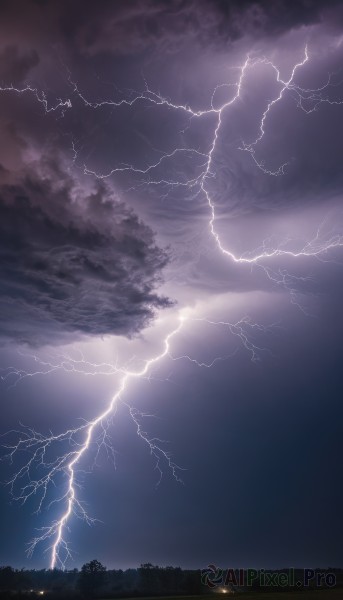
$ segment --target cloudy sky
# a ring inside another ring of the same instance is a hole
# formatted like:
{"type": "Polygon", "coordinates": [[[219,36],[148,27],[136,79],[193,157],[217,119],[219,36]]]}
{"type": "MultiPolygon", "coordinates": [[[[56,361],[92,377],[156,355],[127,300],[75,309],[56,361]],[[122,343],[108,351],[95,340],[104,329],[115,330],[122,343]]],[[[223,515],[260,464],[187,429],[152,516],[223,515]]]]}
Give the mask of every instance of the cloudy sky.
{"type": "Polygon", "coordinates": [[[0,303],[1,431],[3,438],[1,481],[10,483],[0,488],[2,529],[0,563],[21,567],[49,567],[55,545],[58,566],[78,567],[95,556],[109,567],[124,568],[146,562],[201,568],[212,562],[225,567],[341,566],[342,507],[342,449],[341,358],[343,279],[342,157],[343,153],[343,10],[339,2],[245,2],[217,0],[151,0],[75,2],[7,0],[1,4],[0,83],[0,303]],[[74,459],[77,503],[62,529],[63,542],[59,543],[57,526],[68,508],[70,463],[74,459]],[[122,386],[126,386],[102,422],[97,422],[122,386]],[[27,558],[27,545],[34,537],[44,537],[27,558]],[[83,448],[92,422],[91,440],[79,458],[76,453],[83,448]],[[91,527],[81,518],[83,510],[95,521],[91,527]],[[165,340],[176,328],[166,353],[165,340]]]}

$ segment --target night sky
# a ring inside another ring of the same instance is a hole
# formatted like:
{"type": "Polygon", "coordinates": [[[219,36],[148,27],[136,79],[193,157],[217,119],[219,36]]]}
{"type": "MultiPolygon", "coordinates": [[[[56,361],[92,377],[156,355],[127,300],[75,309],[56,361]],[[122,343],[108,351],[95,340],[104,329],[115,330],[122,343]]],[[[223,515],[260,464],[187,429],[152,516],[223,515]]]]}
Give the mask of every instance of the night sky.
{"type": "Polygon", "coordinates": [[[0,564],[39,569],[53,565],[74,568],[95,557],[111,568],[137,567],[141,562],[201,569],[210,563],[225,567],[342,567],[343,441],[342,371],[343,301],[343,3],[300,1],[148,0],[86,1],[2,0],[0,10],[0,372],[2,455],[0,478],[1,519],[0,564]],[[30,540],[40,537],[31,557],[26,554],[30,540]]]}

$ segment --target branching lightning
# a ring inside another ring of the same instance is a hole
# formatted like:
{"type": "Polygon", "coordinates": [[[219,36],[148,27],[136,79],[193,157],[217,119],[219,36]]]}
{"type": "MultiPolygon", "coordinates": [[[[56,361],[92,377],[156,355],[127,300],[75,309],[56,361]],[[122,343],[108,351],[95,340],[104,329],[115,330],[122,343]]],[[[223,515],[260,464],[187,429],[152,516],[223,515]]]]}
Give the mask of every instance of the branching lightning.
{"type": "Polygon", "coordinates": [[[28,94],[33,95],[40,104],[42,104],[46,113],[61,111],[62,117],[66,110],[72,108],[72,104],[70,99],[63,100],[58,98],[55,104],[49,105],[49,103],[45,92],[29,85],[27,85],[21,88],[18,88],[12,85],[0,87],[0,92],[9,93],[15,93],[19,95],[28,94]]]}
{"type": "MultiPolygon", "coordinates": [[[[72,357],[71,353],[65,354],[57,353],[48,358],[36,354],[19,352],[19,356],[28,359],[38,367],[30,370],[13,366],[0,369],[0,379],[7,384],[9,389],[26,379],[41,376],[47,376],[58,371],[70,374],[75,374],[90,377],[106,377],[131,373],[129,366],[132,359],[123,365],[118,364],[118,358],[115,363],[105,362],[97,363],[86,359],[82,351],[77,347],[74,352],[78,355],[72,357]]],[[[249,316],[245,316],[236,322],[216,321],[207,318],[189,317],[181,317],[181,322],[185,321],[193,323],[201,322],[209,325],[228,329],[231,335],[239,339],[241,346],[247,350],[253,362],[259,359],[259,351],[265,350],[254,344],[251,334],[254,330],[265,332],[273,329],[274,325],[266,326],[253,322],[249,316]]],[[[175,356],[169,349],[167,355],[171,361],[186,360],[200,367],[210,368],[217,362],[230,358],[233,354],[225,356],[216,356],[209,362],[202,361],[188,355],[175,356]]],[[[151,378],[148,372],[144,372],[139,376],[151,378]]]]}
{"type": "MultiPolygon", "coordinates": [[[[38,536],[34,538],[29,548],[31,554],[38,543],[49,539],[53,540],[51,551],[51,568],[58,566],[64,568],[66,560],[70,557],[70,550],[64,534],[68,521],[72,514],[85,518],[87,522],[91,522],[83,506],[77,496],[77,490],[76,469],[84,455],[90,447],[94,433],[97,428],[101,429],[101,443],[107,445],[105,422],[111,415],[131,379],[144,377],[152,366],[163,358],[169,353],[171,340],[180,331],[184,320],[180,318],[177,327],[165,337],[163,350],[160,354],[146,361],[143,367],[138,371],[123,370],[118,389],[103,412],[91,421],[61,434],[44,436],[31,429],[26,428],[23,432],[19,432],[19,441],[12,446],[5,446],[9,449],[8,458],[12,461],[15,455],[23,451],[29,452],[30,458],[14,476],[9,484],[13,494],[16,485],[27,479],[28,483],[21,484],[19,495],[15,497],[24,503],[33,495],[41,494],[38,508],[38,512],[47,496],[48,488],[54,484],[57,475],[64,474],[68,481],[67,489],[63,496],[54,502],[65,502],[66,508],[59,520],[53,522],[51,526],[44,528],[38,536]],[[53,446],[59,448],[66,442],[70,449],[66,452],[58,453],[58,457],[51,461],[46,459],[48,452],[53,446]],[[38,479],[32,479],[31,472],[38,465],[46,470],[44,475],[38,479]],[[64,549],[64,558],[61,558],[61,553],[64,549]]],[[[179,481],[178,467],[172,460],[170,454],[163,449],[156,438],[150,439],[142,429],[139,422],[139,412],[130,407],[130,414],[136,425],[138,435],[150,448],[151,454],[157,459],[156,467],[162,475],[159,463],[163,458],[171,469],[175,479],[179,481]]]]}
{"type": "MultiPolygon", "coordinates": [[[[343,104],[343,100],[331,100],[326,93],[331,85],[331,74],[323,86],[313,89],[302,88],[295,81],[296,73],[309,62],[310,58],[307,46],[305,46],[303,58],[293,66],[289,79],[283,79],[277,66],[270,60],[265,57],[258,58],[248,55],[242,66],[238,68],[239,76],[236,84],[223,84],[216,87],[212,94],[210,108],[199,110],[192,109],[189,105],[177,104],[150,89],[147,83],[143,92],[136,95],[130,100],[90,102],[80,92],[77,85],[73,82],[73,90],[87,106],[97,110],[106,106],[119,107],[124,104],[130,106],[141,101],[146,101],[157,106],[164,106],[171,110],[182,111],[189,115],[191,119],[212,115],[216,118],[207,153],[191,148],[176,148],[171,152],[163,154],[159,160],[145,167],[136,167],[132,165],[119,165],[103,175],[84,165],[83,170],[86,175],[91,175],[103,180],[124,171],[145,175],[151,173],[164,162],[169,160],[179,153],[201,156],[205,158],[203,169],[197,177],[185,181],[175,180],[155,179],[144,180],[144,184],[149,185],[173,187],[182,186],[195,189],[196,194],[203,194],[210,210],[209,228],[220,252],[236,263],[263,266],[264,262],[277,257],[289,257],[293,258],[308,257],[318,258],[333,249],[343,247],[343,235],[335,235],[325,240],[320,239],[321,226],[312,240],[306,242],[299,250],[295,251],[285,247],[287,240],[276,247],[268,247],[268,240],[264,240],[262,248],[242,255],[236,255],[232,250],[225,248],[215,227],[216,211],[207,183],[215,177],[214,159],[218,140],[221,133],[223,114],[241,98],[244,81],[248,71],[259,65],[265,65],[274,71],[277,84],[281,87],[276,97],[269,101],[261,117],[258,127],[258,136],[251,143],[243,142],[240,149],[249,153],[257,167],[267,175],[283,175],[287,162],[274,171],[266,168],[263,162],[256,157],[257,147],[265,135],[268,116],[274,108],[283,98],[287,92],[295,99],[297,106],[307,114],[317,110],[322,103],[335,104],[343,104]],[[214,106],[215,92],[224,85],[236,88],[233,97],[218,107],[214,106]]],[[[278,283],[284,281],[285,277],[272,276],[272,270],[266,270],[266,275],[278,283]]]]}
{"type": "Polygon", "coordinates": [[[23,427],[21,431],[13,431],[8,434],[18,436],[16,443],[3,445],[8,451],[6,458],[12,462],[17,455],[28,453],[29,457],[8,483],[11,492],[16,500],[25,503],[33,496],[40,496],[36,512],[40,512],[48,494],[49,488],[56,485],[56,480],[62,476],[67,477],[67,487],[65,493],[48,504],[65,504],[66,508],[60,518],[49,526],[42,529],[30,544],[28,551],[31,555],[38,544],[47,540],[52,540],[50,566],[64,568],[67,560],[71,555],[70,547],[65,537],[65,532],[69,519],[73,515],[83,518],[89,524],[94,521],[87,513],[77,494],[78,485],[77,470],[83,457],[90,448],[92,443],[96,445],[96,458],[102,446],[114,458],[114,450],[107,433],[108,427],[108,420],[112,417],[119,402],[127,406],[131,417],[136,427],[137,435],[148,445],[159,475],[157,485],[160,481],[163,473],[160,462],[164,461],[171,471],[176,481],[180,482],[180,467],[173,461],[170,453],[163,448],[163,441],[155,437],[151,438],[142,428],[140,418],[146,415],[122,400],[122,396],[131,380],[148,376],[153,366],[167,356],[174,361],[187,360],[201,367],[211,368],[218,360],[225,360],[233,355],[235,351],[229,355],[217,357],[208,363],[195,359],[188,355],[175,356],[171,353],[170,342],[180,331],[184,325],[185,320],[200,321],[209,325],[227,327],[232,335],[238,337],[242,345],[250,354],[253,361],[257,360],[262,349],[254,344],[249,337],[249,331],[256,328],[265,329],[246,317],[235,323],[180,316],[178,324],[165,338],[162,351],[154,357],[145,361],[141,369],[135,370],[106,363],[97,364],[86,361],[82,355],[79,360],[63,355],[60,362],[46,362],[36,355],[31,356],[43,369],[30,372],[16,369],[12,367],[8,368],[2,378],[6,380],[12,376],[16,376],[16,383],[26,378],[50,373],[59,370],[87,375],[107,375],[120,374],[120,380],[118,389],[105,409],[90,422],[85,422],[60,434],[43,435],[31,428],[23,427]],[[44,472],[40,477],[33,477],[38,468],[44,472]],[[54,453],[54,458],[50,459],[50,453],[54,453]]]}

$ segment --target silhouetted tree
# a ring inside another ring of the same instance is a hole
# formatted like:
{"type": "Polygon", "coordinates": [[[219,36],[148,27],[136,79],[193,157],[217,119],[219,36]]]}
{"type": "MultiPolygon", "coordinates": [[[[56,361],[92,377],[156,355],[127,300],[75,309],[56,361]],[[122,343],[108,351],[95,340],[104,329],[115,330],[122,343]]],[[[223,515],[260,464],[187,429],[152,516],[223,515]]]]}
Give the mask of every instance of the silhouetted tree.
{"type": "Polygon", "coordinates": [[[184,570],[183,573],[183,587],[186,594],[195,595],[204,594],[204,587],[201,581],[200,571],[192,570],[184,570]]]}
{"type": "Polygon", "coordinates": [[[0,567],[0,590],[4,591],[8,591],[14,589],[15,581],[15,572],[13,568],[9,566],[3,566],[5,567],[0,567]]]}
{"type": "Polygon", "coordinates": [[[78,586],[80,590],[83,594],[87,594],[87,596],[93,596],[104,586],[106,579],[106,567],[101,564],[102,563],[95,559],[88,563],[84,564],[81,569],[79,576],[78,582],[78,586]]]}
{"type": "Polygon", "coordinates": [[[155,566],[150,563],[145,563],[140,565],[140,567],[138,570],[140,577],[141,588],[143,592],[147,594],[151,593],[153,594],[159,592],[159,567],[155,566]]]}
{"type": "Polygon", "coordinates": [[[21,570],[16,570],[9,566],[0,567],[0,591],[11,591],[15,590],[20,591],[24,591],[30,588],[31,584],[31,578],[29,573],[23,569],[21,570]]]}
{"type": "Polygon", "coordinates": [[[161,580],[163,585],[163,589],[171,593],[178,593],[182,586],[183,579],[183,575],[182,571],[180,567],[167,566],[162,569],[162,575],[161,580]]]}

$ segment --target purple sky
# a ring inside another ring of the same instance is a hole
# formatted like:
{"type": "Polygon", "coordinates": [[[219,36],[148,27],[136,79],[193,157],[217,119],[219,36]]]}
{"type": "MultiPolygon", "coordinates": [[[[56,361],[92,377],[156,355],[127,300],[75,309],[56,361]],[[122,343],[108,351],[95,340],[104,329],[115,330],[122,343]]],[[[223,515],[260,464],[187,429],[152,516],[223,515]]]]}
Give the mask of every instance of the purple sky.
{"type": "MultiPolygon", "coordinates": [[[[0,272],[1,278],[0,347],[2,422],[5,444],[12,445],[29,433],[20,423],[47,436],[82,427],[72,438],[63,438],[62,453],[75,452],[75,443],[85,443],[83,424],[103,413],[120,387],[123,373],[144,370],[145,362],[163,353],[165,337],[178,326],[180,316],[187,318],[170,343],[170,351],[139,377],[130,377],[108,425],[108,438],[98,437],[104,429],[96,424],[89,446],[75,466],[78,497],[90,516],[99,520],[90,528],[72,514],[63,533],[72,555],[66,566],[78,566],[95,556],[110,567],[127,567],[149,562],[202,568],[210,562],[232,567],[341,566],[342,426],[340,350],[342,330],[343,254],[342,170],[343,132],[343,10],[339,2],[258,2],[188,1],[46,2],[2,2],[0,58],[0,272]]],[[[56,473],[56,487],[48,485],[40,513],[35,514],[45,489],[39,486],[23,505],[12,500],[9,486],[0,489],[3,526],[0,563],[31,567],[50,565],[48,546],[57,542],[58,528],[27,558],[24,552],[37,527],[50,527],[68,508],[68,459],[56,473]]],[[[12,495],[28,495],[46,471],[39,462],[43,447],[25,442],[12,462],[2,461],[2,481],[8,481],[19,471],[12,495]],[[25,468],[33,450],[39,450],[28,472],[25,468]]],[[[62,449],[53,442],[47,450],[48,461],[55,461],[62,449]]],[[[65,559],[65,546],[57,543],[58,557],[65,559]]]]}

